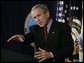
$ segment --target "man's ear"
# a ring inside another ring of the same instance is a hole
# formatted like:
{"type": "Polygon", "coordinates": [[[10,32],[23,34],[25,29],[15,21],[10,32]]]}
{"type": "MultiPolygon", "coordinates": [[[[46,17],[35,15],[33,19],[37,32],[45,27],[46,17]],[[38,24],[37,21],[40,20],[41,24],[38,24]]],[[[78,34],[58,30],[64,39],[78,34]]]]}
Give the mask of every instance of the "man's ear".
{"type": "Polygon", "coordinates": [[[50,16],[49,11],[46,12],[46,13],[47,18],[48,17],[50,16]]]}

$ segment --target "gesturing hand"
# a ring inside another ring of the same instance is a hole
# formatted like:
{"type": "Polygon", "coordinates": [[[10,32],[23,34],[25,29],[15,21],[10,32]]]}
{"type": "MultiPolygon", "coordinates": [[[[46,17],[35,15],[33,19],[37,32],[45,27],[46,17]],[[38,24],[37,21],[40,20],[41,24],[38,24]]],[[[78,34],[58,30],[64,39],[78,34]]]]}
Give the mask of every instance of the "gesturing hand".
{"type": "Polygon", "coordinates": [[[20,41],[23,42],[24,36],[22,35],[15,35],[11,37],[6,41],[9,42],[12,40],[20,41]]]}
{"type": "Polygon", "coordinates": [[[49,58],[51,58],[50,53],[40,48],[39,47],[39,51],[35,53],[35,56],[34,57],[40,61],[38,62],[41,62],[49,58]]]}

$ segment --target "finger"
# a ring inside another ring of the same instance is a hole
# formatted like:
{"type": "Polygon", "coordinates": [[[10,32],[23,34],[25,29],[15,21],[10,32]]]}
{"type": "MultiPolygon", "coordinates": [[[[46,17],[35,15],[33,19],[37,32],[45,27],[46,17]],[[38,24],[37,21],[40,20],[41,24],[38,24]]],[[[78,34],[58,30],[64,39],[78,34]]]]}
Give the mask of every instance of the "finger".
{"type": "Polygon", "coordinates": [[[40,48],[38,49],[43,52],[46,51],[40,48]]]}
{"type": "Polygon", "coordinates": [[[43,56],[38,56],[40,57],[36,57],[36,59],[43,59],[45,57],[43,56]]]}
{"type": "Polygon", "coordinates": [[[8,39],[7,42],[8,42],[12,39],[8,39]]]}
{"type": "Polygon", "coordinates": [[[13,36],[6,41],[8,42],[14,38],[16,36],[13,36]]]}
{"type": "Polygon", "coordinates": [[[41,54],[41,52],[35,52],[35,55],[37,55],[41,54]]]}
{"type": "Polygon", "coordinates": [[[35,55],[34,57],[40,57],[41,55],[40,53],[39,55],[35,55]]]}
{"type": "Polygon", "coordinates": [[[42,59],[38,61],[41,62],[45,60],[47,58],[42,58],[42,59]]]}
{"type": "Polygon", "coordinates": [[[40,57],[45,55],[42,54],[38,54],[33,57],[40,57]]]}

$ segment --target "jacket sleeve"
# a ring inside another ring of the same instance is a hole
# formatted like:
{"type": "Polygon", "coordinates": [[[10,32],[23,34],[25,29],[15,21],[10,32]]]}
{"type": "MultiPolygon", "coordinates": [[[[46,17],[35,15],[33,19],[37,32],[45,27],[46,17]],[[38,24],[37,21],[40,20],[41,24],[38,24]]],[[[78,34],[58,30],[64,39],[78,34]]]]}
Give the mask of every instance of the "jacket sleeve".
{"type": "Polygon", "coordinates": [[[33,42],[34,42],[34,35],[33,31],[33,27],[34,26],[30,27],[29,26],[30,32],[23,36],[25,37],[24,44],[29,44],[33,42]]]}

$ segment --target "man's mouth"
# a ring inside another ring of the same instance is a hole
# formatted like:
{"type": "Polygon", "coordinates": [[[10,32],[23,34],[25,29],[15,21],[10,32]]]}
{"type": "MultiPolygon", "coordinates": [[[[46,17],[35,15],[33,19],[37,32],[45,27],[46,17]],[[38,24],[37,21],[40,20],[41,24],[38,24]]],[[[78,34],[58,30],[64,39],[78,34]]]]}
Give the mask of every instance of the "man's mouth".
{"type": "Polygon", "coordinates": [[[40,25],[42,25],[42,22],[37,23],[40,25]]]}

